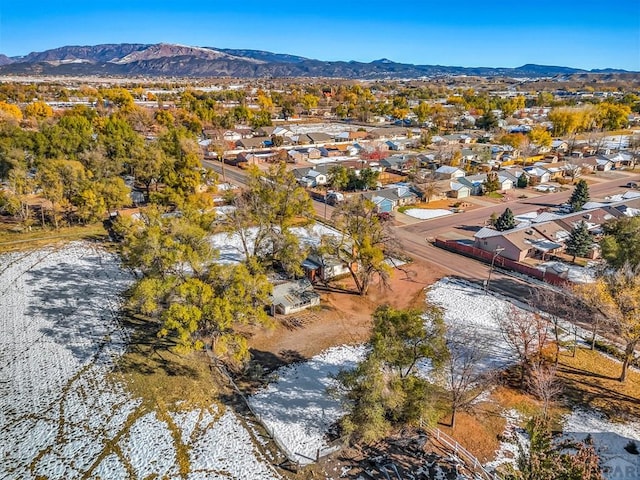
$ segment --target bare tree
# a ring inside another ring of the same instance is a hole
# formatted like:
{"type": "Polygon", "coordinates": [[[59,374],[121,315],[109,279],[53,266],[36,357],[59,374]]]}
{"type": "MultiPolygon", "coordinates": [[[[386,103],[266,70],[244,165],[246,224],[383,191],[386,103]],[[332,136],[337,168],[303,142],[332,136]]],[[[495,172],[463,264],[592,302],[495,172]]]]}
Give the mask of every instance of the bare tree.
{"type": "Polygon", "coordinates": [[[577,308],[587,311],[589,319],[591,336],[590,341],[590,349],[594,351],[597,338],[602,332],[612,331],[612,321],[603,308],[599,295],[594,295],[593,284],[576,284],[573,288],[573,292],[577,295],[576,302],[580,304],[577,308]]]}
{"type": "Polygon", "coordinates": [[[562,387],[557,379],[557,371],[556,367],[547,366],[541,363],[535,363],[532,368],[530,374],[527,380],[527,384],[529,391],[535,395],[543,404],[543,409],[542,414],[546,419],[548,415],[548,409],[553,401],[562,391],[562,387]]]}
{"type": "Polygon", "coordinates": [[[568,177],[573,181],[578,178],[583,174],[583,170],[582,166],[578,163],[579,159],[573,159],[573,161],[565,161],[565,172],[568,177]]]}
{"type": "Polygon", "coordinates": [[[503,315],[501,315],[497,318],[503,338],[515,353],[518,359],[520,370],[520,384],[524,386],[525,379],[528,377],[534,365],[542,360],[542,352],[544,348],[548,343],[549,329],[549,321],[540,315],[528,313],[514,306],[513,306],[503,315]]]}
{"type": "Polygon", "coordinates": [[[493,383],[494,373],[488,370],[486,362],[490,348],[488,339],[480,335],[476,329],[468,327],[459,326],[449,329],[447,336],[447,346],[449,350],[449,357],[446,372],[446,383],[449,391],[451,403],[451,428],[455,427],[456,413],[469,407],[493,383]]]}
{"type": "Polygon", "coordinates": [[[579,311],[588,308],[580,300],[568,295],[545,289],[538,288],[533,290],[529,304],[533,309],[543,311],[549,322],[554,343],[555,348],[554,357],[554,364],[557,366],[559,362],[559,354],[563,344],[561,337],[563,333],[576,333],[576,328],[574,324],[579,318],[579,311]],[[568,324],[573,325],[573,329],[568,330],[568,324]],[[565,322],[564,326],[560,325],[565,322]]]}

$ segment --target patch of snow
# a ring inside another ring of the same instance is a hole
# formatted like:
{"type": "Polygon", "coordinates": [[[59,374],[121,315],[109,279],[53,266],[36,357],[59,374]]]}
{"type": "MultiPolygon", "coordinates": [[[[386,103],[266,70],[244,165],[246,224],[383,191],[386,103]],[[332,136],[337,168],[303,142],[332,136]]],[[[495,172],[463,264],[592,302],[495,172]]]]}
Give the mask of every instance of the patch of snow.
{"type": "Polygon", "coordinates": [[[325,436],[329,428],[345,413],[339,400],[331,397],[327,392],[327,388],[334,384],[332,377],[341,370],[352,368],[364,358],[365,346],[338,346],[325,351],[306,362],[290,365],[277,370],[277,380],[259,392],[249,398],[249,403],[271,432],[301,464],[314,462],[319,448],[323,452],[328,446],[325,436]]]}
{"type": "Polygon", "coordinates": [[[247,431],[233,412],[228,408],[222,416],[215,418],[209,414],[204,414],[196,429],[202,433],[195,438],[190,451],[190,461],[192,474],[187,478],[191,479],[202,478],[213,478],[209,476],[202,476],[197,472],[226,472],[225,477],[237,479],[268,479],[279,478],[256,450],[247,431]]]}
{"type": "Polygon", "coordinates": [[[502,415],[507,421],[504,433],[494,460],[484,465],[487,470],[494,470],[501,465],[509,463],[513,464],[518,454],[518,444],[524,445],[528,445],[529,441],[527,433],[518,425],[522,422],[522,415],[514,409],[503,411],[502,415]]]}
{"type": "Polygon", "coordinates": [[[584,267],[556,261],[550,261],[538,265],[536,268],[553,273],[574,283],[591,283],[595,282],[596,272],[593,267],[584,267]]]}
{"type": "Polygon", "coordinates": [[[445,321],[448,326],[458,328],[464,327],[475,331],[479,340],[488,346],[489,350],[485,358],[481,363],[483,369],[491,370],[504,367],[514,362],[516,354],[503,338],[498,321],[500,317],[505,315],[514,304],[487,293],[475,286],[464,282],[444,278],[433,285],[427,292],[427,300],[443,308],[445,321]]]}
{"type": "MultiPolygon", "coordinates": [[[[241,235],[237,233],[219,233],[210,237],[212,246],[220,252],[219,262],[224,264],[239,263],[245,260],[245,256],[242,241],[241,235]]],[[[290,231],[299,238],[302,245],[315,247],[319,245],[323,235],[329,235],[340,236],[342,234],[336,230],[322,224],[317,223],[307,227],[294,227],[290,231]]],[[[253,244],[257,233],[257,228],[251,228],[244,231],[250,249],[253,244]]]]}
{"type": "Polygon", "coordinates": [[[138,478],[146,478],[153,474],[161,476],[175,476],[179,473],[176,463],[176,452],[171,438],[171,434],[165,422],[159,420],[154,411],[138,418],[129,430],[127,437],[118,443],[130,465],[136,473],[138,478]]]}
{"type": "Polygon", "coordinates": [[[453,214],[451,211],[443,209],[428,209],[412,208],[404,211],[404,214],[416,218],[423,219],[423,220],[441,217],[453,214]]]}
{"type": "Polygon", "coordinates": [[[584,441],[588,435],[593,440],[594,446],[600,458],[600,463],[603,468],[605,478],[613,480],[614,479],[630,480],[640,478],[640,456],[626,451],[624,447],[633,441],[640,447],[640,421],[634,421],[623,423],[615,423],[609,420],[599,412],[576,409],[564,419],[563,437],[575,441],[584,441]]]}

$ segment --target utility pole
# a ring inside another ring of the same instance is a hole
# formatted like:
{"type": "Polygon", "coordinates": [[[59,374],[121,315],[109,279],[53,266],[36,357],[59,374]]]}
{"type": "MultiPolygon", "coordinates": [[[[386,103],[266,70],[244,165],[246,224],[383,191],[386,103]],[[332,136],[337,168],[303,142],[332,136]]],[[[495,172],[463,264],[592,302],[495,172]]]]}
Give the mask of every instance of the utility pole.
{"type": "Polygon", "coordinates": [[[327,216],[327,191],[325,188],[324,201],[324,219],[326,222],[327,216]]]}

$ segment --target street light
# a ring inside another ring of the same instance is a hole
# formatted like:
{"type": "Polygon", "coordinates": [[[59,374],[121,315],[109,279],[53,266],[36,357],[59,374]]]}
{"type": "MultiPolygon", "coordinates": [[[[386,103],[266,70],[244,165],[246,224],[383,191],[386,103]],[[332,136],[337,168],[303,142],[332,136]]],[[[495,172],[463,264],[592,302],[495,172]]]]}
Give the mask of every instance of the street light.
{"type": "Polygon", "coordinates": [[[485,293],[489,292],[488,291],[489,285],[491,278],[492,272],[494,267],[494,263],[496,258],[501,252],[505,250],[505,248],[498,246],[496,246],[492,259],[488,276],[488,278],[485,284],[485,293]]]}

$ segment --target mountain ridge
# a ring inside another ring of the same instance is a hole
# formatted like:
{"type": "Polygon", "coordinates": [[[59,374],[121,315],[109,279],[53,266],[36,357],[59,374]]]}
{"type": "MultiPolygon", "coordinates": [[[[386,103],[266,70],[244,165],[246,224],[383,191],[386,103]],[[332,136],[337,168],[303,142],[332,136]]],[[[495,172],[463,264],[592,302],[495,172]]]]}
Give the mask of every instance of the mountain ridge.
{"type": "Polygon", "coordinates": [[[294,55],[249,49],[236,49],[192,46],[168,43],[146,44],[122,43],[78,46],[65,46],[20,56],[9,57],[0,54],[0,74],[85,75],[130,76],[229,77],[259,78],[264,77],[325,77],[371,79],[394,78],[414,78],[449,75],[530,77],[544,77],[575,74],[637,74],[626,70],[609,68],[589,70],[560,66],[526,64],[516,68],[504,67],[469,67],[434,65],[419,65],[395,62],[384,57],[371,62],[347,61],[325,61],[294,55]]]}

